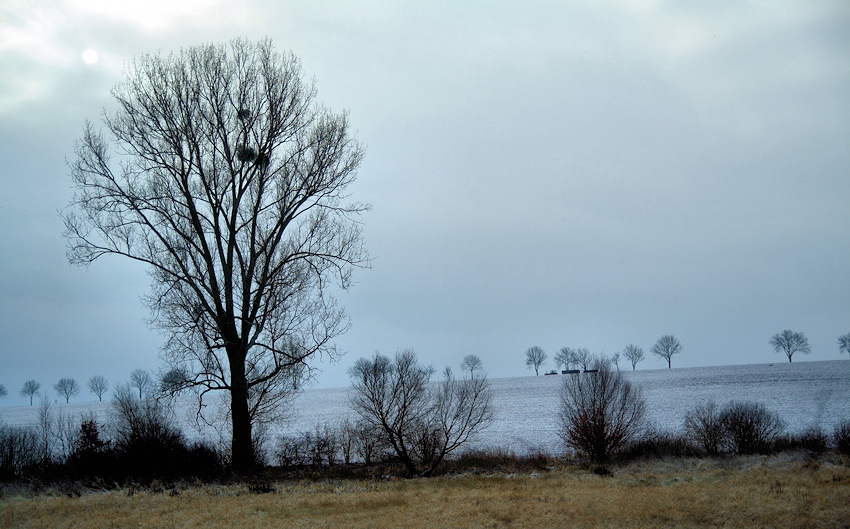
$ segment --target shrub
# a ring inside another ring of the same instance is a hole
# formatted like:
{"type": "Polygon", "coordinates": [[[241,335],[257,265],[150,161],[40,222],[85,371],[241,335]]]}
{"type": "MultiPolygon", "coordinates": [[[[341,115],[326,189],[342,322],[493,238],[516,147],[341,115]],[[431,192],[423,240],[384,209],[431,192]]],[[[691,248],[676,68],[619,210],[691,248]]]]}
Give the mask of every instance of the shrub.
{"type": "Polygon", "coordinates": [[[306,431],[294,437],[280,436],[275,454],[278,465],[285,467],[294,466],[305,466],[320,467],[324,465],[331,466],[335,464],[340,448],[340,434],[334,428],[327,425],[322,426],[316,425],[314,432],[306,431]]]}
{"type": "Polygon", "coordinates": [[[32,429],[12,427],[0,425],[0,481],[8,481],[22,476],[25,469],[34,465],[39,459],[38,437],[32,429]]]}
{"type": "Polygon", "coordinates": [[[687,412],[685,416],[684,427],[687,438],[709,455],[717,455],[721,450],[726,432],[723,423],[720,418],[720,412],[718,406],[713,402],[708,402],[699,405],[694,409],[687,412]]]}
{"type": "Polygon", "coordinates": [[[680,458],[685,457],[695,457],[700,455],[700,451],[686,437],[669,432],[663,432],[644,435],[635,442],[631,443],[622,450],[618,457],[624,460],[647,459],[656,459],[670,457],[680,458]]]}
{"type": "Polygon", "coordinates": [[[74,449],[67,461],[67,470],[70,476],[77,479],[87,477],[104,477],[110,474],[115,468],[114,454],[110,449],[110,442],[102,439],[100,434],[101,428],[92,416],[82,421],[74,449]]]}
{"type": "Polygon", "coordinates": [[[726,440],[731,450],[738,454],[768,453],[774,440],[782,433],[785,427],[784,422],[766,408],[763,404],[757,403],[731,402],[724,407],[720,413],[720,420],[726,432],[726,440]]]}
{"type": "Polygon", "coordinates": [[[596,360],[591,368],[597,371],[566,378],[562,392],[560,412],[560,435],[567,447],[585,453],[595,463],[605,463],[618,451],[637,440],[644,427],[645,401],[639,389],[635,387],[618,372],[612,371],[609,361],[596,360]]]}
{"type": "Polygon", "coordinates": [[[169,410],[160,402],[155,399],[135,399],[128,386],[123,386],[117,391],[113,401],[112,428],[119,470],[131,476],[142,478],[161,477],[165,478],[180,476],[186,471],[185,465],[188,459],[188,451],[182,434],[169,410]]]}
{"type": "Polygon", "coordinates": [[[850,420],[845,420],[834,426],[833,442],[835,450],[841,454],[850,455],[850,420]]]}
{"type": "Polygon", "coordinates": [[[776,452],[796,450],[805,450],[817,454],[821,454],[827,451],[829,442],[829,438],[821,429],[815,428],[811,428],[800,434],[793,434],[777,437],[773,447],[776,452]]]}

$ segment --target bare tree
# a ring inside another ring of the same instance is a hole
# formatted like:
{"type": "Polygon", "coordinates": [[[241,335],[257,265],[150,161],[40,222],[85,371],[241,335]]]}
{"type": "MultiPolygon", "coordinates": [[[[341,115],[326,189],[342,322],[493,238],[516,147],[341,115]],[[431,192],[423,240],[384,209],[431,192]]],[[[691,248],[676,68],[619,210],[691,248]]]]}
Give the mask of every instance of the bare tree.
{"type": "Polygon", "coordinates": [[[476,355],[471,354],[465,356],[461,365],[461,369],[464,371],[468,371],[471,377],[475,376],[476,372],[477,372],[483,369],[483,363],[480,358],[476,355]]]}
{"type": "Polygon", "coordinates": [[[0,384],[0,397],[5,397],[8,393],[8,392],[4,385],[0,384]]]}
{"type": "Polygon", "coordinates": [[[572,365],[574,352],[568,347],[562,347],[554,356],[554,360],[556,364],[556,367],[561,368],[561,367],[565,370],[569,369],[569,366],[572,365]]]}
{"type": "Polygon", "coordinates": [[[592,353],[588,349],[584,348],[579,348],[573,351],[573,362],[579,366],[580,366],[582,370],[587,371],[594,360],[592,353]]]}
{"type": "Polygon", "coordinates": [[[681,344],[673,335],[664,335],[651,347],[651,353],[664,359],[668,362],[668,369],[671,368],[671,360],[674,355],[681,353],[683,349],[681,344]]]}
{"type": "Polygon", "coordinates": [[[84,266],[109,253],[147,264],[153,281],[147,301],[156,324],[169,336],[162,353],[168,366],[184,376],[173,391],[194,388],[202,411],[204,395],[217,390],[229,392],[233,466],[247,471],[254,463],[252,427],[269,409],[280,414],[280,404],[307,375],[312,358],[340,355],[332,340],[348,329],[348,318],[330,294],[332,284],[348,290],[353,268],[369,266],[357,216],[369,207],[345,202],[364,151],[350,135],[347,114],[334,114],[314,102],[315,88],[304,81],[299,60],[293,55],[276,53],[270,41],[235,40],[225,44],[192,47],[170,55],[144,55],[129,66],[126,79],[112,90],[120,110],[103,118],[109,138],[87,124],[70,168],[76,193],[64,215],[70,262],[84,266]]]}
{"type": "Polygon", "coordinates": [[[630,344],[624,348],[623,352],[623,356],[630,361],[634,371],[636,368],[636,364],[644,359],[645,355],[643,349],[632,344],[630,344]]]}
{"type": "Polygon", "coordinates": [[[719,407],[713,402],[708,402],[699,405],[694,409],[686,412],[684,423],[686,435],[709,455],[717,455],[722,448],[726,431],[723,423],[721,420],[719,407]]]}
{"type": "Polygon", "coordinates": [[[774,348],[775,352],[783,352],[791,363],[792,357],[795,353],[809,354],[811,349],[806,336],[802,333],[792,331],[787,329],[772,336],[769,343],[774,348]]]}
{"type": "Polygon", "coordinates": [[[619,371],[619,361],[621,356],[621,352],[617,352],[612,355],[611,360],[614,365],[615,365],[617,371],[619,371]]]}
{"type": "Polygon", "coordinates": [[[71,396],[77,395],[80,391],[80,385],[72,378],[61,378],[54,386],[54,388],[58,394],[62,396],[66,399],[66,403],[68,403],[71,396]]]}
{"type": "Polygon", "coordinates": [[[850,354],[850,333],[843,335],[838,338],[839,350],[839,354],[843,352],[850,354]]]}
{"type": "Polygon", "coordinates": [[[88,387],[91,392],[98,396],[100,402],[102,400],[102,396],[107,392],[109,387],[108,380],[104,377],[100,375],[95,375],[90,378],[88,382],[88,387]]]}
{"type": "Polygon", "coordinates": [[[360,358],[350,370],[354,386],[353,407],[363,421],[382,433],[411,476],[430,476],[447,455],[453,452],[468,441],[470,437],[492,419],[492,393],[488,382],[484,376],[455,379],[449,369],[445,373],[445,379],[434,387],[429,387],[430,378],[434,371],[431,367],[419,365],[413,350],[399,351],[393,360],[377,353],[372,359],[360,358]]]}
{"type": "Polygon", "coordinates": [[[140,369],[136,369],[130,373],[130,379],[129,383],[130,387],[138,389],[139,399],[142,399],[152,387],[154,383],[154,379],[146,370],[140,369]]]}
{"type": "Polygon", "coordinates": [[[40,383],[39,383],[33,379],[25,382],[20,392],[21,396],[29,397],[30,401],[31,407],[33,403],[33,398],[38,392],[40,388],[40,383]]]}
{"type": "Polygon", "coordinates": [[[527,350],[525,354],[526,360],[525,362],[526,366],[535,370],[535,374],[539,377],[539,369],[546,360],[547,356],[544,350],[537,346],[533,346],[527,350]]]}
{"type": "Polygon", "coordinates": [[[566,446],[586,454],[593,461],[599,463],[607,462],[616,452],[638,437],[644,429],[645,401],[639,388],[635,387],[618,372],[612,370],[609,362],[597,358],[590,367],[597,371],[585,373],[579,376],[567,377],[562,390],[559,420],[559,433],[566,446]]]}

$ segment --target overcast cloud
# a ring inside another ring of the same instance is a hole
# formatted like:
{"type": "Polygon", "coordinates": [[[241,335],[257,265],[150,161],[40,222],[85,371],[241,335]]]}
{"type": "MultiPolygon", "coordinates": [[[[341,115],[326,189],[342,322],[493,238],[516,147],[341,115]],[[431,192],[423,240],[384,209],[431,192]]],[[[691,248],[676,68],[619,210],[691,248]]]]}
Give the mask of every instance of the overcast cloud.
{"type": "MultiPolygon", "coordinates": [[[[767,345],[771,335],[788,327],[808,335],[813,353],[794,361],[839,359],[837,337],[850,331],[850,6],[847,2],[706,2],[696,7],[664,2],[289,2],[5,0],[0,11],[0,382],[10,391],[2,405],[26,403],[17,393],[25,380],[35,377],[48,390],[62,376],[84,382],[97,373],[119,383],[135,368],[158,369],[161,337],[146,325],[147,312],[139,299],[149,288],[145,269],[114,257],[102,259],[87,269],[68,266],[59,214],[72,195],[66,162],[87,118],[97,122],[125,65],[136,55],[240,37],[271,37],[279,50],[292,49],[319,86],[318,99],[334,110],[346,109],[367,153],[351,198],[374,206],[363,219],[373,268],[355,273],[355,289],[340,296],[354,325],[338,344],[349,353],[336,365],[321,364],[320,386],[347,385],[346,369],[357,357],[411,346],[436,367],[459,364],[464,354],[478,354],[492,377],[525,375],[524,350],[538,344],[552,356],[563,345],[611,355],[631,342],[648,350],[662,334],[674,334],[685,347],[673,367],[786,361],[767,345]],[[81,57],[86,49],[95,49],[99,60],[90,66],[81,57]]],[[[647,358],[638,368],[666,368],[660,358],[647,358]]]]}

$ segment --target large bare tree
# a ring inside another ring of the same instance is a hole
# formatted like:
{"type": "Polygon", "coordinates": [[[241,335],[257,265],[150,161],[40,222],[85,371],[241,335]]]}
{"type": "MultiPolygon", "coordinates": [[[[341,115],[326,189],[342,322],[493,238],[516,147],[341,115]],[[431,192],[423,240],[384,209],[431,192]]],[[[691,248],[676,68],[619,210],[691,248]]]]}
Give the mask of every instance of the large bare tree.
{"type": "Polygon", "coordinates": [[[348,318],[329,293],[331,285],[348,289],[353,268],[369,265],[357,218],[368,206],[347,203],[347,190],[363,157],[363,150],[350,134],[347,113],[335,114],[314,102],[315,88],[304,80],[299,60],[292,54],[275,52],[270,41],[235,40],[226,44],[191,47],[173,55],[144,55],[127,68],[126,79],[112,90],[119,110],[104,115],[105,135],[87,123],[70,168],[76,193],[64,216],[71,263],[85,265],[109,253],[147,264],[153,283],[147,300],[155,323],[169,336],[163,351],[171,391],[195,388],[201,411],[204,396],[215,389],[229,392],[233,464],[238,471],[253,466],[252,424],[279,413],[279,404],[309,372],[310,361],[319,355],[338,356],[333,339],[348,329],[348,318]]]}

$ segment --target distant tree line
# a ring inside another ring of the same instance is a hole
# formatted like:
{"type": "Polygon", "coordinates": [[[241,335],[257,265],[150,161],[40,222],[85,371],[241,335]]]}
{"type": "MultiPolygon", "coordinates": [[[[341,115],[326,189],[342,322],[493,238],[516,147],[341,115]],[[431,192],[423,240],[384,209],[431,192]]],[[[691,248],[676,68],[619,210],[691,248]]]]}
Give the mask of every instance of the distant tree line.
{"type": "MultiPolygon", "coordinates": [[[[599,354],[595,355],[585,348],[577,348],[563,347],[553,357],[556,369],[569,370],[573,368],[586,371],[595,360],[606,359],[618,370],[620,357],[628,360],[633,368],[646,357],[643,349],[633,344],[629,344],[621,351],[615,353],[609,357],[599,354]]],[[[785,354],[791,363],[794,354],[808,354],[812,352],[807,338],[804,333],[785,330],[772,336],[769,341],[775,352],[785,354]]],[[[650,353],[666,361],[668,368],[672,368],[672,357],[683,352],[683,347],[680,341],[671,335],[663,335],[650,349],[650,353]]],[[[548,359],[547,353],[540,346],[534,346],[525,351],[525,363],[528,368],[533,369],[538,376],[542,367],[548,359]]],[[[839,354],[846,353],[850,354],[850,333],[838,337],[839,354]]]]}
{"type": "MultiPolygon", "coordinates": [[[[168,381],[163,379],[158,384],[154,375],[142,369],[137,369],[131,372],[127,386],[138,392],[138,398],[141,399],[148,395],[156,394],[168,381]]],[[[82,388],[74,378],[62,378],[52,387],[57,395],[65,399],[65,403],[69,403],[71,398],[79,394],[82,388]]],[[[107,378],[101,375],[95,375],[88,380],[87,387],[91,393],[98,397],[99,402],[103,400],[103,396],[109,391],[110,386],[107,378]]],[[[41,385],[35,378],[25,381],[19,393],[21,396],[29,398],[30,405],[33,406],[34,398],[40,394],[41,385]]],[[[6,396],[8,392],[5,386],[0,385],[0,397],[6,396]]],[[[41,397],[46,400],[49,395],[45,392],[41,397]]]]}
{"type": "MultiPolygon", "coordinates": [[[[630,362],[634,371],[637,364],[646,357],[643,349],[630,343],[620,352],[615,353],[609,357],[600,354],[596,355],[592,353],[586,348],[578,348],[562,347],[553,357],[557,369],[570,370],[574,368],[580,370],[587,371],[596,360],[607,360],[619,371],[619,362],[622,357],[630,362]]],[[[682,345],[676,338],[670,335],[666,335],[661,337],[655,345],[651,348],[650,352],[666,360],[670,369],[673,356],[682,352],[682,345]]],[[[526,366],[535,370],[535,374],[539,375],[540,369],[548,358],[546,352],[538,346],[533,346],[525,352],[525,360],[526,366]]]]}

